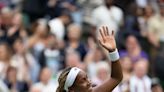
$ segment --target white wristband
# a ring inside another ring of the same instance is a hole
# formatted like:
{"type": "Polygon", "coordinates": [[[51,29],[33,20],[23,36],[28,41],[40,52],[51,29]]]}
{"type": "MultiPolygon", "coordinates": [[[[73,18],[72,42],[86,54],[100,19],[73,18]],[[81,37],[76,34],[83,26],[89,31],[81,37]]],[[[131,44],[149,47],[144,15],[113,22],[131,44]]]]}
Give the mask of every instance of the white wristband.
{"type": "Polygon", "coordinates": [[[119,55],[117,48],[114,52],[109,53],[109,59],[113,62],[117,61],[117,59],[118,61],[120,57],[119,56],[119,55]]]}

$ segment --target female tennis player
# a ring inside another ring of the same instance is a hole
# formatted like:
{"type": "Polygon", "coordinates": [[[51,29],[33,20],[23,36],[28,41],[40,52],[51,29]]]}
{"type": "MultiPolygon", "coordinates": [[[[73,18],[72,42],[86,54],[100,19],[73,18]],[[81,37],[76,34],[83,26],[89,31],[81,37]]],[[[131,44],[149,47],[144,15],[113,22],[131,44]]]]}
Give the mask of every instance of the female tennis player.
{"type": "Polygon", "coordinates": [[[119,55],[116,47],[116,43],[114,37],[114,31],[110,34],[107,27],[104,26],[99,29],[100,34],[100,38],[98,39],[100,44],[101,45],[107,50],[109,51],[109,55],[108,56],[112,64],[111,68],[112,66],[111,78],[107,79],[105,82],[98,86],[94,87],[92,87],[92,85],[89,79],[88,78],[86,73],[82,70],[76,67],[68,68],[63,71],[60,75],[58,80],[59,84],[58,89],[57,87],[57,92],[111,92],[121,81],[123,77],[121,67],[119,60],[119,55]]]}

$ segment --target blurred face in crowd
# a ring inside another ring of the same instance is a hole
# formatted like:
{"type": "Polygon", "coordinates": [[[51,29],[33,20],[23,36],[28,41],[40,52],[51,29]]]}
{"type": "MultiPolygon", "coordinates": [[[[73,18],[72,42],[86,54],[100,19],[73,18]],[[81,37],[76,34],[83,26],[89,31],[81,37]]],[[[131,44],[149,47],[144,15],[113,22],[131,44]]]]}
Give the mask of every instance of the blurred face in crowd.
{"type": "Polygon", "coordinates": [[[49,81],[51,77],[51,73],[52,74],[50,69],[48,68],[43,68],[43,70],[41,72],[40,77],[40,81],[45,84],[47,84],[49,81]]]}
{"type": "Polygon", "coordinates": [[[7,44],[0,44],[0,60],[4,61],[2,60],[6,61],[4,60],[9,60],[10,59],[11,51],[10,52],[7,46],[7,44]]]}
{"type": "Polygon", "coordinates": [[[62,15],[62,17],[61,17],[63,21],[64,25],[68,25],[70,23],[70,19],[69,15],[62,15]]]}
{"type": "Polygon", "coordinates": [[[78,53],[74,52],[68,52],[66,56],[66,64],[67,66],[72,67],[79,66],[80,64],[80,57],[78,53]]]}
{"type": "Polygon", "coordinates": [[[113,5],[113,0],[105,0],[105,4],[108,8],[113,5]]]}
{"type": "Polygon", "coordinates": [[[109,76],[109,70],[108,63],[106,63],[105,67],[103,64],[103,67],[101,63],[98,63],[97,75],[99,79],[103,81],[107,79],[109,76]]]}
{"type": "Polygon", "coordinates": [[[72,24],[68,27],[68,36],[69,40],[79,40],[80,36],[81,36],[81,30],[79,26],[72,24]]]}
{"type": "Polygon", "coordinates": [[[50,34],[48,38],[48,47],[52,49],[55,49],[57,46],[58,45],[57,42],[56,36],[52,34],[50,34]]]}
{"type": "Polygon", "coordinates": [[[12,24],[16,26],[20,26],[19,27],[21,26],[23,22],[22,18],[22,14],[21,13],[18,13],[14,14],[12,21],[12,24]]]}
{"type": "Polygon", "coordinates": [[[48,27],[44,24],[41,24],[39,23],[35,30],[35,34],[40,37],[43,38],[41,37],[46,37],[49,31],[48,27]]]}
{"type": "Polygon", "coordinates": [[[134,72],[136,76],[140,78],[144,77],[147,73],[148,69],[148,61],[147,61],[143,59],[144,60],[139,60],[139,61],[135,63],[134,68],[134,72]]]}
{"type": "Polygon", "coordinates": [[[136,49],[137,48],[139,48],[139,45],[137,39],[136,40],[135,36],[131,36],[133,35],[129,36],[128,37],[126,40],[126,48],[128,51],[132,51],[136,49]]]}
{"type": "Polygon", "coordinates": [[[126,57],[124,57],[120,59],[121,61],[122,69],[126,71],[130,71],[132,68],[132,60],[131,62],[130,58],[126,57]]]}
{"type": "Polygon", "coordinates": [[[10,68],[7,72],[7,78],[10,82],[15,83],[17,80],[17,72],[16,68],[10,68]]]}
{"type": "Polygon", "coordinates": [[[149,5],[147,6],[146,6],[144,10],[146,11],[144,11],[146,16],[150,17],[153,13],[153,8],[149,5]]]}
{"type": "Polygon", "coordinates": [[[11,10],[8,8],[6,7],[1,10],[1,14],[2,16],[1,15],[2,19],[3,24],[8,26],[11,25],[12,18],[13,14],[11,10]]]}
{"type": "Polygon", "coordinates": [[[20,54],[24,54],[25,52],[25,47],[21,39],[17,39],[14,43],[14,46],[13,47],[16,53],[20,54]]]}

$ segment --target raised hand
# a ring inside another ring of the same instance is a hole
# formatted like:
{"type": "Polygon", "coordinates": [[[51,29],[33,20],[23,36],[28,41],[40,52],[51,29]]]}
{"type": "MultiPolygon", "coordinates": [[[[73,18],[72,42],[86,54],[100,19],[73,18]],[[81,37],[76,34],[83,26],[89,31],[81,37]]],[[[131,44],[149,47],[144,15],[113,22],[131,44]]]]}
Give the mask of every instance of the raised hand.
{"type": "Polygon", "coordinates": [[[101,35],[98,40],[99,40],[99,43],[106,49],[110,52],[112,52],[116,50],[116,44],[114,36],[114,32],[113,30],[111,34],[110,34],[107,26],[102,26],[99,30],[99,31],[101,35]]]}

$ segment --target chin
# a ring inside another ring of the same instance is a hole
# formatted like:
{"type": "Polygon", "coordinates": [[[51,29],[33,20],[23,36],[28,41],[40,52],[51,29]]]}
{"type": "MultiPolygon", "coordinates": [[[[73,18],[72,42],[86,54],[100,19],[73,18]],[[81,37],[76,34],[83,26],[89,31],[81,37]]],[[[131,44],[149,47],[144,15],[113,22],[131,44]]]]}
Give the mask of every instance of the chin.
{"type": "Polygon", "coordinates": [[[93,89],[91,86],[89,89],[88,87],[88,92],[92,92],[92,88],[93,89]]]}

